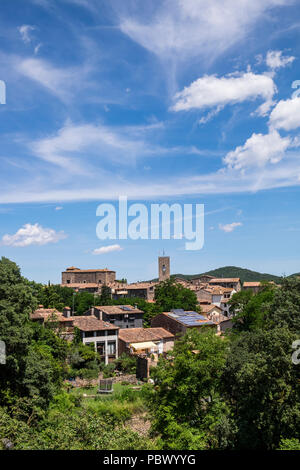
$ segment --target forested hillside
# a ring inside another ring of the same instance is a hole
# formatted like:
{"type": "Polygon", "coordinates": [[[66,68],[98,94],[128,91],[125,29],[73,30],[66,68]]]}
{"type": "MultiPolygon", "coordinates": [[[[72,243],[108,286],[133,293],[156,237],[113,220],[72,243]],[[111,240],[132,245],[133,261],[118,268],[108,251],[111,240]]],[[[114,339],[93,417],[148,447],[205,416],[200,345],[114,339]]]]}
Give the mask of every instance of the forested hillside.
{"type": "Polygon", "coordinates": [[[246,281],[273,281],[280,284],[281,278],[275,275],[253,271],[248,269],[234,266],[227,266],[221,267],[204,273],[191,275],[177,274],[173,275],[186,279],[191,279],[199,277],[202,274],[207,274],[215,277],[222,278],[230,278],[232,277],[241,279],[242,283],[246,281]]]}

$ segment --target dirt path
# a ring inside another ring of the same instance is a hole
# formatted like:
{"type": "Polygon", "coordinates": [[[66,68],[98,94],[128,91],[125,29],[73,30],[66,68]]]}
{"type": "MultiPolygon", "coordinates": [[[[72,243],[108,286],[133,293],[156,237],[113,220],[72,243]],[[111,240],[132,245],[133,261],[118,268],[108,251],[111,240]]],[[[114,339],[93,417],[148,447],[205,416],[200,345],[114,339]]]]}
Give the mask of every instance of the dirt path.
{"type": "Polygon", "coordinates": [[[137,414],[132,416],[130,420],[127,423],[130,428],[141,436],[146,437],[148,437],[149,432],[151,425],[151,423],[148,417],[147,413],[140,413],[142,414],[137,414]]]}

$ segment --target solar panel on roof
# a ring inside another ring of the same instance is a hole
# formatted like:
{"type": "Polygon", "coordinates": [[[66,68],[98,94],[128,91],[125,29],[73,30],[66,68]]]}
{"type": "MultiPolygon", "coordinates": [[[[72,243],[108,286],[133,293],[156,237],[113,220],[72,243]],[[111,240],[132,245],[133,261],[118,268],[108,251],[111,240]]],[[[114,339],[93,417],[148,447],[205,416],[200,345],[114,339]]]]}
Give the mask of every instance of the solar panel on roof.
{"type": "Polygon", "coordinates": [[[120,308],[125,311],[131,311],[131,308],[130,308],[126,306],[121,306],[120,308]]]}
{"type": "Polygon", "coordinates": [[[172,309],[172,312],[176,314],[184,314],[185,313],[183,309],[172,309]]]}

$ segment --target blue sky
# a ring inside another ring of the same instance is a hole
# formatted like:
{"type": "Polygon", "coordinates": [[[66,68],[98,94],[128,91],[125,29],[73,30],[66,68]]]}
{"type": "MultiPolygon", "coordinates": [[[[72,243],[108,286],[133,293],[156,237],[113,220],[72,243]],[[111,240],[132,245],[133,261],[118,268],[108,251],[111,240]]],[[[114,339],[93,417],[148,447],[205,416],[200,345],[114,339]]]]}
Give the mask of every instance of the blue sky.
{"type": "Polygon", "coordinates": [[[60,282],[60,271],[71,265],[84,268],[107,267],[117,270],[117,277],[126,277],[131,281],[149,279],[157,275],[157,256],[164,249],[171,257],[172,272],[197,273],[225,265],[236,265],[281,275],[300,271],[299,241],[300,163],[300,94],[291,84],[300,79],[300,9],[298,0],[242,0],[238,3],[234,0],[163,0],[157,1],[121,0],[3,0],[0,11],[0,79],[6,83],[6,104],[0,104],[0,254],[16,261],[26,276],[41,282],[60,282]],[[96,208],[102,201],[114,202],[121,195],[127,195],[129,202],[205,203],[205,244],[201,251],[185,251],[183,240],[99,240],[96,235],[96,208]],[[105,247],[97,256],[93,251],[105,247]]]}

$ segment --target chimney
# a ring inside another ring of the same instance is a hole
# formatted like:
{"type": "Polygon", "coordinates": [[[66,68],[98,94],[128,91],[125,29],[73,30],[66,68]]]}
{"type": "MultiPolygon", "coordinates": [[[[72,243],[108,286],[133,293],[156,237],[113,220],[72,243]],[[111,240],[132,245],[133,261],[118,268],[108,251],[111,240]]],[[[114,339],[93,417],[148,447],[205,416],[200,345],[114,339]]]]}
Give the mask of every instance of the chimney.
{"type": "Polygon", "coordinates": [[[98,320],[102,320],[102,312],[98,309],[93,308],[93,313],[92,313],[98,320]]]}
{"type": "Polygon", "coordinates": [[[64,307],[63,312],[63,316],[67,318],[70,318],[71,314],[71,310],[70,307],[64,307]]]}

